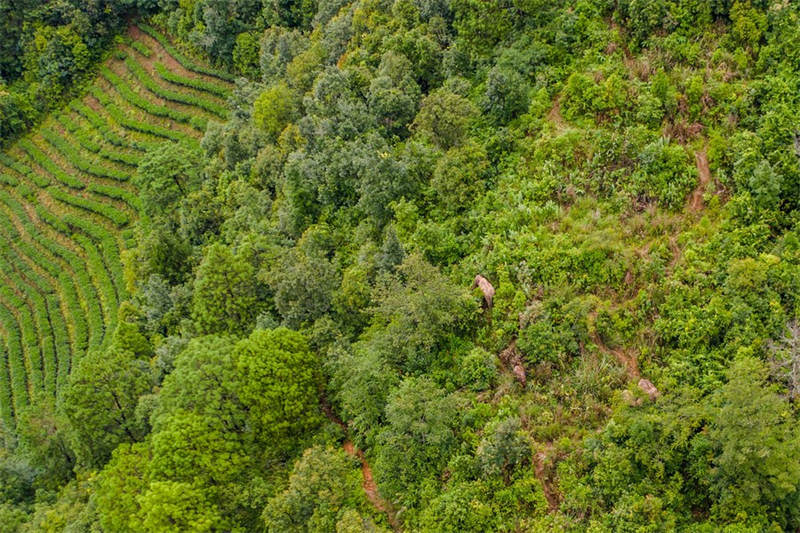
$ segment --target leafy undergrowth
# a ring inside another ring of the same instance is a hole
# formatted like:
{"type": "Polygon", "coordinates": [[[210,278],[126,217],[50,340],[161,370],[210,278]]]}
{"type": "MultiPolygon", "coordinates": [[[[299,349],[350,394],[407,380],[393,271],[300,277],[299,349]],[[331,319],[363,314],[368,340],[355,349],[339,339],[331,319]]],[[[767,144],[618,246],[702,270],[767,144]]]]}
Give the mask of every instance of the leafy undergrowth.
{"type": "Polygon", "coordinates": [[[252,7],[200,0],[156,15],[151,22],[175,36],[173,41],[144,24],[104,67],[88,95],[7,152],[0,169],[8,238],[0,282],[0,323],[9,370],[0,380],[11,392],[1,414],[12,422],[23,400],[40,406],[18,424],[20,444],[4,463],[21,490],[2,511],[19,518],[22,530],[58,524],[112,531],[644,531],[792,531],[800,525],[800,448],[798,444],[800,244],[797,233],[800,181],[798,7],[791,2],[666,0],[595,2],[374,0],[271,3],[252,7]],[[56,406],[32,402],[38,390],[63,392],[56,406]],[[215,75],[195,54],[235,72],[215,75]],[[64,348],[78,364],[64,365],[64,348]]]}

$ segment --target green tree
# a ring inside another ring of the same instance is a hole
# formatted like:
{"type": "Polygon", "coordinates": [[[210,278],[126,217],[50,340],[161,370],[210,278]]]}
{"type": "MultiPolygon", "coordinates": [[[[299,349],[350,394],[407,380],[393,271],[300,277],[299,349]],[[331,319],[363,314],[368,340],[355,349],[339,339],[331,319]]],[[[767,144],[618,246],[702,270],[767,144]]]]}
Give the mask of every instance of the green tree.
{"type": "Polygon", "coordinates": [[[431,183],[443,207],[449,212],[459,212],[469,209],[486,189],[489,176],[490,164],[485,150],[479,145],[473,142],[468,142],[461,146],[450,150],[440,159],[435,168],[431,183]]]}
{"type": "Polygon", "coordinates": [[[447,394],[427,378],[406,378],[396,390],[391,393],[386,409],[386,425],[378,437],[378,447],[375,467],[380,486],[387,496],[398,499],[406,504],[415,505],[419,496],[416,492],[420,482],[437,474],[446,463],[456,449],[458,441],[457,431],[459,407],[456,398],[447,394]]]}
{"type": "Polygon", "coordinates": [[[477,115],[477,108],[467,99],[446,89],[442,88],[433,91],[422,100],[419,112],[414,120],[413,127],[416,131],[430,136],[432,141],[441,149],[447,150],[461,144],[466,135],[470,123],[477,115]]]}
{"type": "Polygon", "coordinates": [[[139,529],[136,518],[140,511],[139,497],[147,491],[149,484],[149,463],[151,454],[149,442],[131,444],[127,443],[120,444],[114,451],[110,460],[99,474],[93,500],[96,505],[99,523],[106,530],[121,533],[133,533],[139,529]]]}
{"type": "Polygon", "coordinates": [[[192,315],[202,333],[224,333],[241,334],[247,332],[253,325],[261,309],[259,287],[255,275],[255,269],[246,250],[240,250],[236,253],[229,247],[219,243],[214,243],[206,249],[203,260],[197,270],[194,287],[192,315]]]}
{"type": "Polygon", "coordinates": [[[711,489],[716,499],[715,514],[726,521],[735,521],[742,512],[756,515],[766,510],[772,519],[781,521],[783,528],[796,528],[800,522],[800,439],[788,403],[776,393],[775,387],[767,384],[768,374],[766,366],[757,359],[744,358],[734,362],[727,373],[728,382],[710,397],[712,412],[708,427],[708,437],[714,444],[714,468],[711,472],[711,489]]]}
{"type": "Polygon", "coordinates": [[[349,509],[359,510],[365,508],[365,500],[361,484],[361,475],[357,459],[348,456],[341,450],[331,448],[316,447],[307,449],[293,467],[287,488],[269,501],[262,515],[269,532],[297,531],[302,532],[336,533],[337,521],[349,509]]]}
{"type": "Polygon", "coordinates": [[[144,436],[145,428],[135,415],[135,411],[139,397],[151,391],[152,383],[150,371],[146,362],[138,359],[130,352],[112,348],[106,351],[90,353],[80,360],[70,376],[61,407],[70,424],[70,439],[80,465],[91,468],[101,467],[106,461],[119,443],[137,441],[144,436]]]}
{"type": "MultiPolygon", "coordinates": [[[[54,403],[51,399],[42,400],[27,407],[18,414],[18,421],[16,431],[19,442],[21,454],[33,467],[41,469],[41,473],[37,478],[37,485],[50,490],[55,489],[70,479],[76,460],[75,453],[70,445],[67,429],[68,424],[57,411],[54,403]]],[[[4,482],[0,485],[7,487],[13,486],[4,482]]]]}
{"type": "Polygon", "coordinates": [[[178,409],[158,418],[154,424],[154,429],[151,441],[152,457],[149,468],[152,479],[178,481],[197,484],[202,487],[220,487],[245,478],[248,469],[253,466],[255,457],[250,455],[243,439],[243,435],[227,428],[219,418],[178,409]]]}
{"type": "Polygon", "coordinates": [[[164,380],[159,396],[155,417],[165,416],[179,410],[189,411],[218,419],[225,426],[227,431],[242,432],[246,426],[246,411],[238,397],[239,382],[233,357],[235,340],[231,338],[212,336],[193,338],[184,349],[175,358],[174,369],[164,380]]]}
{"type": "Polygon", "coordinates": [[[418,254],[409,255],[397,269],[396,274],[385,278],[376,288],[374,294],[376,303],[371,334],[367,342],[371,349],[381,354],[387,361],[408,372],[424,372],[432,363],[436,354],[450,335],[456,334],[473,321],[477,307],[467,288],[454,286],[437,268],[429,264],[418,254]]]}
{"type": "Polygon", "coordinates": [[[319,362],[317,356],[309,350],[306,339],[299,333],[283,328],[272,330],[257,330],[236,345],[233,356],[235,360],[240,382],[239,396],[249,413],[251,421],[261,442],[269,443],[279,451],[318,425],[321,421],[318,397],[319,379],[319,362]]]}
{"type": "Polygon", "coordinates": [[[138,187],[144,212],[150,216],[155,217],[169,213],[169,208],[175,205],[182,198],[199,185],[200,173],[200,157],[198,152],[179,143],[164,143],[145,155],[139,164],[138,169],[133,181],[138,187]]]}
{"type": "Polygon", "coordinates": [[[298,109],[294,92],[284,83],[279,83],[263,91],[254,102],[253,117],[254,124],[266,132],[271,140],[276,141],[281,133],[288,124],[296,118],[298,109]]]}
{"type": "Polygon", "coordinates": [[[522,429],[519,418],[511,417],[496,423],[489,434],[479,444],[476,456],[479,464],[485,475],[490,476],[501,474],[506,484],[510,483],[511,476],[515,468],[525,463],[532,455],[530,439],[522,429]]]}
{"type": "Polygon", "coordinates": [[[136,517],[138,531],[188,531],[201,533],[230,531],[231,524],[222,514],[214,497],[206,493],[203,487],[184,482],[164,481],[154,481],[138,499],[141,513],[136,517]]]}

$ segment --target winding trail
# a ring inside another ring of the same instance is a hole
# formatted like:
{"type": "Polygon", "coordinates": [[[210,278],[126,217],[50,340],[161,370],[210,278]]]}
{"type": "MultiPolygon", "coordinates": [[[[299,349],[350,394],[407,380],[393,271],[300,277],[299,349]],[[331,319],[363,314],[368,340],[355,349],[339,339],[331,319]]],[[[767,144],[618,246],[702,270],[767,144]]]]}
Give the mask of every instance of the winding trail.
{"type": "Polygon", "coordinates": [[[703,208],[704,204],[703,197],[707,187],[707,184],[711,182],[712,178],[709,166],[706,149],[696,151],[695,155],[696,165],[698,170],[699,180],[698,184],[690,198],[688,207],[691,212],[698,212],[703,208]]]}
{"type": "MultiPolygon", "coordinates": [[[[541,482],[544,495],[547,502],[549,511],[553,512],[557,511],[560,504],[560,495],[558,491],[554,486],[553,473],[551,469],[547,464],[547,454],[544,452],[539,452],[533,455],[534,476],[541,482]]],[[[552,443],[548,443],[548,448],[552,448],[552,443]]]]}
{"type": "MultiPolygon", "coordinates": [[[[361,465],[362,475],[363,478],[362,487],[367,498],[376,510],[386,516],[390,526],[394,532],[399,532],[403,531],[401,525],[391,504],[381,497],[376,484],[370,467],[363,452],[357,448],[349,439],[346,439],[342,445],[343,450],[349,455],[358,459],[361,465]]],[[[347,426],[333,411],[330,405],[324,399],[321,403],[323,411],[327,418],[342,428],[347,435],[347,426]]]]}
{"type": "Polygon", "coordinates": [[[612,349],[607,346],[597,332],[595,327],[597,312],[595,311],[588,315],[590,323],[589,332],[589,336],[592,341],[602,353],[609,355],[613,355],[625,369],[629,378],[637,382],[641,377],[639,369],[637,356],[634,350],[624,350],[617,348],[612,349]]]}

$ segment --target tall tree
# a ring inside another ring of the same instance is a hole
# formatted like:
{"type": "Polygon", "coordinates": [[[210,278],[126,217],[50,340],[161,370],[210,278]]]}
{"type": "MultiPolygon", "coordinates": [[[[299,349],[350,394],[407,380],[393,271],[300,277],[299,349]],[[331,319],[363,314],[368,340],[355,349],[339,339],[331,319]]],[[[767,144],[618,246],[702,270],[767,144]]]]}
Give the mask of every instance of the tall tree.
{"type": "Polygon", "coordinates": [[[195,281],[192,314],[202,333],[224,333],[241,334],[247,332],[253,325],[263,305],[259,303],[259,287],[255,275],[255,270],[247,253],[241,250],[235,254],[230,247],[216,243],[207,248],[203,260],[198,269],[195,281]]]}
{"type": "Polygon", "coordinates": [[[62,409],[70,424],[70,436],[80,464],[90,468],[100,467],[107,461],[115,447],[122,442],[134,442],[144,437],[146,429],[134,414],[140,396],[150,392],[152,386],[151,375],[147,362],[138,359],[130,352],[113,347],[106,351],[91,353],[81,359],[70,376],[69,383],[64,393],[62,409]]]}

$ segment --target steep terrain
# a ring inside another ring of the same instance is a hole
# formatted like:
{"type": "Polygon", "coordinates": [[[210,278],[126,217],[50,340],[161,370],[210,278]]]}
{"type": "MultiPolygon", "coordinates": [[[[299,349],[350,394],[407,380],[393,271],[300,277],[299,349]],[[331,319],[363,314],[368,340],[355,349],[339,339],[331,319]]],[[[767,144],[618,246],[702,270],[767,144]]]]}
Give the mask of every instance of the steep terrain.
{"type": "Polygon", "coordinates": [[[121,257],[133,245],[131,224],[140,215],[140,200],[131,179],[144,152],[159,144],[178,141],[197,145],[209,120],[223,121],[227,116],[226,99],[232,87],[228,77],[195,64],[171,47],[165,37],[148,27],[149,35],[134,26],[88,89],[86,95],[45,120],[42,125],[0,154],[0,321],[0,415],[7,428],[15,427],[15,414],[29,404],[58,396],[72,368],[88,351],[106,347],[117,322],[120,303],[129,297],[121,257]]]}

